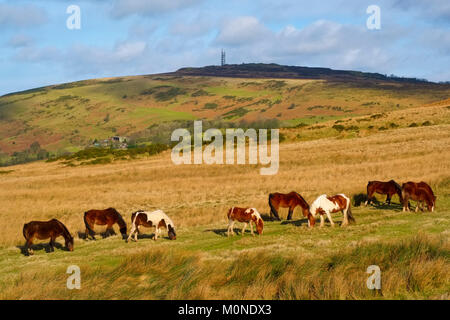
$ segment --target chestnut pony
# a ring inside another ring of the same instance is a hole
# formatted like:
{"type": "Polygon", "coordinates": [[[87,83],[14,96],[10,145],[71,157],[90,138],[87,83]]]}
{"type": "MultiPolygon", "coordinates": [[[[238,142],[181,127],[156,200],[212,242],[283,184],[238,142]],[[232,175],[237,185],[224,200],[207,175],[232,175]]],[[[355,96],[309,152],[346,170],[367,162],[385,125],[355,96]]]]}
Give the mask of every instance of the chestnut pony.
{"type": "Polygon", "coordinates": [[[112,226],[117,223],[120,229],[121,234],[124,239],[126,238],[127,227],[125,222],[120,213],[116,209],[112,208],[109,208],[104,210],[90,210],[84,213],[84,220],[86,228],[86,239],[88,239],[89,234],[95,241],[94,225],[107,225],[106,234],[104,235],[115,234],[112,226]]]}
{"type": "Polygon", "coordinates": [[[304,217],[307,217],[310,222],[314,220],[313,219],[309,211],[309,205],[301,195],[294,191],[287,194],[277,193],[273,193],[269,194],[269,205],[271,210],[270,213],[271,219],[274,215],[277,220],[281,220],[278,215],[278,211],[280,207],[285,208],[289,208],[288,217],[287,215],[287,220],[291,220],[293,212],[296,206],[300,206],[302,210],[304,217]]]}
{"type": "Polygon", "coordinates": [[[74,244],[74,240],[65,225],[56,219],[51,219],[53,220],[42,222],[44,221],[32,221],[28,223],[24,224],[23,230],[23,234],[26,240],[25,248],[26,254],[33,254],[31,247],[35,238],[42,240],[50,238],[49,244],[51,253],[54,251],[55,239],[60,236],[63,236],[65,240],[65,246],[69,251],[73,251],[74,244]]]}
{"type": "Polygon", "coordinates": [[[427,183],[423,182],[416,183],[412,181],[402,184],[403,204],[403,211],[410,211],[409,206],[409,199],[417,201],[416,213],[420,208],[421,202],[426,202],[428,211],[434,212],[436,198],[431,188],[427,183]]]}
{"type": "Polygon", "coordinates": [[[391,199],[394,194],[398,195],[400,203],[403,203],[402,190],[399,184],[394,181],[395,180],[391,180],[386,182],[378,181],[369,181],[367,185],[367,200],[364,205],[367,206],[373,199],[373,193],[386,194],[387,196],[386,201],[387,205],[391,203],[391,199]]]}
{"type": "Polygon", "coordinates": [[[228,210],[227,216],[229,221],[227,233],[228,237],[230,234],[234,235],[233,228],[235,221],[243,222],[244,224],[241,235],[244,235],[247,224],[250,224],[251,233],[254,237],[252,221],[255,224],[258,235],[261,235],[263,231],[264,222],[256,208],[244,208],[234,207],[228,210]]]}

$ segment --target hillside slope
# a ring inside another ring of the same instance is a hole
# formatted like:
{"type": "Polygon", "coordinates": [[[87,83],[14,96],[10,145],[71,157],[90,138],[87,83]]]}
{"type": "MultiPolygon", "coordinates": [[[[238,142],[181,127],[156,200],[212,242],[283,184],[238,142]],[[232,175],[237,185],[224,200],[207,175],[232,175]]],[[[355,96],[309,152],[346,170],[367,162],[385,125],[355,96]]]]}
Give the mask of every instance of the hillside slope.
{"type": "Polygon", "coordinates": [[[313,68],[293,74],[293,70],[282,66],[255,69],[251,64],[224,68],[223,77],[211,76],[211,68],[185,69],[169,74],[88,80],[46,87],[0,96],[0,159],[9,157],[12,153],[25,150],[34,142],[38,142],[41,147],[53,153],[73,152],[91,145],[93,141],[119,135],[151,141],[147,133],[148,129],[168,121],[203,119],[218,120],[223,122],[254,121],[277,118],[282,126],[294,126],[302,122],[309,123],[418,107],[448,99],[450,95],[450,85],[423,82],[412,79],[390,79],[381,75],[313,68]],[[235,77],[239,69],[241,76],[252,78],[235,77]]]}

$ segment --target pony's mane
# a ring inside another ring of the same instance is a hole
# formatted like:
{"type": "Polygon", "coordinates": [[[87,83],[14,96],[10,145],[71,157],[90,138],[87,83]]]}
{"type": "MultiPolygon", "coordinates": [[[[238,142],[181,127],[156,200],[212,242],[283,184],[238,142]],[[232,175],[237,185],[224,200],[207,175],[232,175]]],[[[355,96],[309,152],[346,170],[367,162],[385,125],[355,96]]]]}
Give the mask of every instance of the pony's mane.
{"type": "Polygon", "coordinates": [[[400,190],[400,192],[402,188],[401,187],[396,181],[392,180],[389,181],[393,182],[397,189],[398,190],[400,190]]]}
{"type": "Polygon", "coordinates": [[[117,215],[118,221],[118,222],[123,225],[121,226],[126,226],[126,223],[121,214],[114,208],[111,207],[106,210],[110,210],[112,211],[117,215]]]}
{"type": "Polygon", "coordinates": [[[73,239],[73,238],[67,228],[63,223],[56,219],[52,219],[60,226],[64,230],[64,234],[68,236],[70,238],[68,239],[73,239]]]}
{"type": "Polygon", "coordinates": [[[295,193],[300,199],[304,204],[306,209],[309,209],[310,207],[308,203],[299,193],[295,192],[295,193]]]}

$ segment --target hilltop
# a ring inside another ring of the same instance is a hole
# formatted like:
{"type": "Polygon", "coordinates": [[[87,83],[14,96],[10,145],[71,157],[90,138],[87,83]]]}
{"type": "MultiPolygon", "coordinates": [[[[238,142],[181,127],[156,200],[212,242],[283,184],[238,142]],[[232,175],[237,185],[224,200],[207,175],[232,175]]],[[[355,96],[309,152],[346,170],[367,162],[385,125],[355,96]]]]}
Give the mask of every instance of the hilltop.
{"type": "Polygon", "coordinates": [[[37,159],[46,157],[48,153],[54,155],[81,150],[102,140],[115,136],[127,137],[131,144],[167,143],[174,127],[186,127],[195,119],[209,120],[219,127],[234,125],[260,125],[270,120],[272,126],[291,127],[328,121],[421,107],[429,104],[444,103],[450,97],[450,84],[437,84],[414,79],[393,78],[379,74],[316,68],[282,66],[273,64],[243,64],[220,67],[184,68],[172,73],[87,80],[44,87],[0,96],[0,165],[25,159],[29,155],[37,159]]]}

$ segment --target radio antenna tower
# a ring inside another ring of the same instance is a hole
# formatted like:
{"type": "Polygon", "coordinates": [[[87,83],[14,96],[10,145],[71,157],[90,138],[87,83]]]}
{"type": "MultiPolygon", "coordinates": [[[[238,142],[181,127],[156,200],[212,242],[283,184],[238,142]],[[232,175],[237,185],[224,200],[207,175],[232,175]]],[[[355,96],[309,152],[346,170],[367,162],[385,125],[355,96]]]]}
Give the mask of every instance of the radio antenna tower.
{"type": "Polygon", "coordinates": [[[224,66],[226,63],[226,54],[224,50],[222,48],[221,55],[221,66],[224,66]]]}

